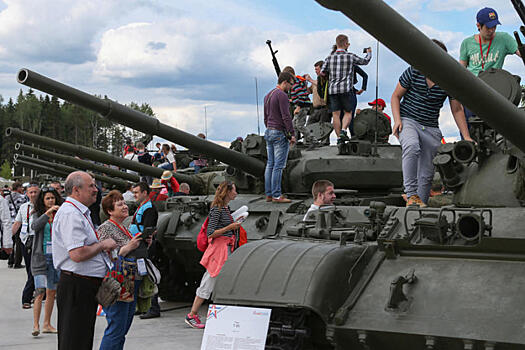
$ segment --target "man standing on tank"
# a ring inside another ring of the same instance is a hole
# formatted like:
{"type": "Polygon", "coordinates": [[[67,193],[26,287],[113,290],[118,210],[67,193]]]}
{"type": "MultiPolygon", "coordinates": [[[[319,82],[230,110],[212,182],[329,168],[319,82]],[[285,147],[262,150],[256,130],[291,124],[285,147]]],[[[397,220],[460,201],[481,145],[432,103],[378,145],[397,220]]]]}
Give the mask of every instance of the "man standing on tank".
{"type": "MultiPolygon", "coordinates": [[[[500,24],[497,13],[494,9],[485,7],[478,11],[476,18],[477,22],[476,24],[479,34],[475,34],[464,39],[460,47],[460,57],[459,62],[475,75],[478,76],[480,72],[493,68],[502,69],[506,56],[514,54],[521,56],[517,46],[516,40],[510,35],[504,32],[496,32],[496,27],[500,24]]],[[[471,111],[465,108],[465,112],[467,120],[473,115],[471,111]]]]}
{"type": "MultiPolygon", "coordinates": [[[[393,136],[398,137],[402,150],[402,161],[403,181],[407,198],[407,206],[414,205],[426,207],[435,170],[432,161],[441,143],[442,136],[438,121],[441,109],[446,98],[449,97],[451,112],[460,131],[465,140],[472,141],[467,126],[462,106],[458,101],[451,97],[441,88],[413,67],[408,67],[401,76],[391,99],[391,107],[394,118],[393,136]]],[[[434,43],[447,52],[445,45],[440,41],[433,39],[434,43]]]]}
{"type": "Polygon", "coordinates": [[[294,83],[295,79],[293,75],[287,72],[281,72],[278,78],[278,85],[266,95],[264,99],[264,121],[266,128],[264,139],[266,140],[268,158],[265,171],[265,190],[267,202],[282,203],[292,202],[282,195],[281,188],[282,172],[286,164],[289,149],[289,145],[293,145],[296,141],[294,134],[294,130],[290,113],[290,106],[287,94],[294,83]]]}
{"type": "Polygon", "coordinates": [[[336,51],[326,58],[321,70],[322,74],[329,74],[329,84],[328,89],[330,108],[332,112],[334,129],[338,138],[338,144],[348,139],[346,131],[350,124],[352,117],[352,113],[357,102],[353,89],[354,82],[353,79],[353,66],[357,64],[362,65],[368,64],[371,58],[371,47],[366,50],[366,55],[363,59],[354,54],[346,52],[350,45],[347,35],[341,34],[336,37],[336,51]],[[344,112],[341,122],[341,111],[344,112]]]}

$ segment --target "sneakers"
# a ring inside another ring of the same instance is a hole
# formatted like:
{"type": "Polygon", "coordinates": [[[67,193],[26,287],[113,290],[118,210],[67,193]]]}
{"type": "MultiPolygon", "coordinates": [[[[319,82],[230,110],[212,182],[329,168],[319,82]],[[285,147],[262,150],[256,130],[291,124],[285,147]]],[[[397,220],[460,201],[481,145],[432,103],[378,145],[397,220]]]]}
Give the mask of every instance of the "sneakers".
{"type": "Polygon", "coordinates": [[[272,196],[266,196],[266,202],[272,202],[272,198],[273,200],[272,196]]]}
{"type": "Polygon", "coordinates": [[[409,197],[407,203],[407,207],[410,206],[416,206],[416,205],[422,208],[426,207],[428,206],[424,203],[422,201],[418,195],[413,195],[409,197]]]}
{"type": "Polygon", "coordinates": [[[201,323],[201,322],[198,315],[194,315],[188,314],[187,315],[185,319],[185,323],[189,325],[190,327],[198,329],[201,329],[205,327],[205,325],[201,323]]]}
{"type": "Polygon", "coordinates": [[[288,199],[281,195],[279,198],[272,198],[272,202],[275,203],[289,203],[293,202],[289,199],[288,199]]]}
{"type": "Polygon", "coordinates": [[[340,134],[339,135],[339,139],[341,139],[343,141],[350,141],[349,136],[348,138],[346,130],[341,130],[340,134]]]}

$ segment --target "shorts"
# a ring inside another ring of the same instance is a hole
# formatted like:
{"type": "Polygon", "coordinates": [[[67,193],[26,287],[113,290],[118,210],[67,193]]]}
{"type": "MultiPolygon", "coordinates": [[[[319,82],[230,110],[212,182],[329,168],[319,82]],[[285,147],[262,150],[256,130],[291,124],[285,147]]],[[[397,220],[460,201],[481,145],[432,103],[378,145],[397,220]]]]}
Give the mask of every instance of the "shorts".
{"type": "Polygon", "coordinates": [[[197,296],[203,299],[208,299],[210,298],[214,288],[216,280],[216,277],[211,277],[208,271],[205,271],[205,272],[201,280],[200,286],[197,288],[196,293],[197,296]]]}
{"type": "Polygon", "coordinates": [[[57,284],[59,280],[59,272],[54,267],[51,253],[44,256],[46,257],[47,273],[43,275],[33,275],[34,279],[35,289],[42,289],[57,290],[57,284]]]}
{"type": "Polygon", "coordinates": [[[329,95],[329,99],[330,109],[332,112],[336,111],[340,111],[342,110],[346,112],[352,112],[355,108],[357,101],[356,95],[352,92],[348,92],[339,94],[329,95]]]}

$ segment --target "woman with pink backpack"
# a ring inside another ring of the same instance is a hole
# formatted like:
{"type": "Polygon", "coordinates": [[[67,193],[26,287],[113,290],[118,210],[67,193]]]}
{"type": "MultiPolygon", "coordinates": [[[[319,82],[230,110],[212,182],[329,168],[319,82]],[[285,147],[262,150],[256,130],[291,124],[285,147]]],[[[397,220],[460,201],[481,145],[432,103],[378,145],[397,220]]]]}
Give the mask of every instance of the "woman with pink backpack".
{"type": "Polygon", "coordinates": [[[191,327],[200,329],[204,328],[204,324],[199,320],[198,311],[203,302],[211,296],[215,284],[216,278],[228,257],[239,245],[239,230],[241,226],[241,222],[235,222],[232,217],[228,205],[230,201],[236,198],[237,194],[235,185],[230,181],[224,181],[217,188],[207,221],[207,229],[203,224],[203,229],[206,228],[206,232],[208,239],[208,245],[200,262],[206,269],[199,287],[196,291],[196,295],[190,313],[186,316],[185,321],[191,327]]]}

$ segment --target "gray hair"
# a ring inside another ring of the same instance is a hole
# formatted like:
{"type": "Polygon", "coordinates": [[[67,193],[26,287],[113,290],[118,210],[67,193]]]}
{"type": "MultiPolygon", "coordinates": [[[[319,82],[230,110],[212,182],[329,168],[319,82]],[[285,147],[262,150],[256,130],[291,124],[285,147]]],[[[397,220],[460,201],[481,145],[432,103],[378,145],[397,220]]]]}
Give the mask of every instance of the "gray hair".
{"type": "Polygon", "coordinates": [[[65,187],[65,193],[68,197],[69,196],[71,195],[74,187],[82,187],[84,184],[84,179],[83,174],[87,174],[86,172],[80,171],[75,171],[68,175],[66,179],[64,187],[65,187]]]}
{"type": "Polygon", "coordinates": [[[187,190],[188,192],[190,191],[190,187],[189,184],[185,183],[181,183],[179,187],[179,191],[183,192],[183,190],[187,190]]]}

